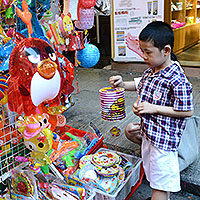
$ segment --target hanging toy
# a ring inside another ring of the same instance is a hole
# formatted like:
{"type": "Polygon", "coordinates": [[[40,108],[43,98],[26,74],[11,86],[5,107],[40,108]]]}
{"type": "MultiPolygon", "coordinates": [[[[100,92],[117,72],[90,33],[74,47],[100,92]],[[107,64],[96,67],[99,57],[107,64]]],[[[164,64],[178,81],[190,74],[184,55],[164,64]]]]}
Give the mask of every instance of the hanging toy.
{"type": "Polygon", "coordinates": [[[0,103],[3,98],[4,100],[5,95],[6,97],[8,87],[8,83],[7,83],[9,75],[7,74],[3,75],[0,75],[0,103]]]}
{"type": "Polygon", "coordinates": [[[7,35],[4,31],[1,25],[0,26],[0,34],[2,38],[3,36],[3,43],[5,44],[11,40],[11,37],[7,36],[7,35]]]}
{"type": "Polygon", "coordinates": [[[76,28],[83,30],[91,29],[93,27],[94,23],[94,9],[92,8],[79,8],[79,20],[76,20],[75,23],[76,28]]]}
{"type": "Polygon", "coordinates": [[[79,0],[78,9],[78,19],[79,20],[75,21],[75,26],[79,29],[83,30],[90,29],[93,27],[94,23],[94,10],[93,6],[94,7],[96,3],[96,0],[79,0]]]}
{"type": "Polygon", "coordinates": [[[66,120],[65,116],[61,114],[62,112],[66,110],[64,106],[59,105],[59,106],[48,107],[48,109],[45,105],[41,104],[37,107],[37,113],[41,115],[44,115],[46,119],[48,122],[47,128],[48,128],[52,131],[54,131],[56,127],[62,127],[66,124],[66,120]]]}
{"type": "Polygon", "coordinates": [[[69,40],[69,44],[67,46],[67,50],[70,51],[77,51],[85,48],[83,37],[83,31],[74,31],[73,33],[68,36],[69,40]]]}
{"type": "Polygon", "coordinates": [[[16,12],[17,14],[27,26],[28,31],[29,35],[30,38],[33,31],[31,22],[32,16],[31,12],[29,12],[28,4],[27,4],[26,0],[22,0],[22,7],[23,11],[21,10],[17,7],[16,8],[16,12]]]}
{"type": "Polygon", "coordinates": [[[11,6],[7,8],[5,13],[6,19],[7,26],[8,25],[14,25],[14,14],[11,6]]]}
{"type": "Polygon", "coordinates": [[[48,165],[52,163],[50,159],[46,154],[51,148],[52,150],[53,139],[54,135],[53,135],[51,130],[47,128],[44,128],[35,136],[27,140],[28,139],[24,138],[24,143],[27,148],[31,150],[31,157],[35,162],[40,164],[41,165],[41,169],[43,172],[43,173],[47,174],[49,173],[49,169],[48,165]]]}
{"type": "Polygon", "coordinates": [[[57,55],[53,48],[46,41],[36,38],[30,38],[32,30],[31,22],[25,18],[26,14],[31,19],[31,15],[28,10],[28,6],[25,0],[23,0],[22,4],[24,12],[17,8],[19,14],[27,25],[29,33],[29,38],[26,38],[22,35],[18,33],[15,34],[17,44],[13,50],[10,56],[9,65],[9,71],[10,75],[8,93],[8,104],[11,111],[15,111],[19,114],[25,113],[27,115],[36,114],[36,109],[39,104],[43,103],[47,103],[51,106],[58,106],[60,103],[61,94],[63,93],[67,95],[71,94],[74,88],[64,77],[61,67],[60,67],[57,55]]]}
{"type": "Polygon", "coordinates": [[[11,111],[15,111],[19,114],[25,113],[25,115],[35,114],[37,106],[42,103],[48,103],[52,106],[59,105],[60,103],[61,94],[63,93],[67,95],[71,94],[74,89],[72,85],[65,79],[61,68],[58,59],[57,55],[51,46],[46,41],[36,38],[25,38],[20,42],[19,42],[13,50],[10,56],[9,65],[9,71],[10,75],[8,91],[8,104],[11,111]]]}
{"type": "Polygon", "coordinates": [[[100,53],[98,49],[95,45],[91,44],[85,44],[85,48],[81,50],[77,51],[77,61],[79,64],[81,66],[85,68],[90,68],[94,66],[98,63],[100,57],[100,53]]]}
{"type": "Polygon", "coordinates": [[[37,0],[37,2],[36,4],[36,0],[23,0],[22,3],[22,9],[18,9],[20,8],[21,1],[18,1],[19,5],[19,8],[17,8],[19,15],[17,16],[22,15],[22,16],[23,19],[17,18],[17,29],[16,31],[21,33],[22,34],[27,37],[31,37],[29,36],[35,37],[46,40],[47,41],[45,32],[42,28],[42,25],[39,23],[38,18],[39,15],[40,19],[46,9],[48,10],[50,8],[50,4],[48,0],[37,0]],[[39,13],[38,15],[38,12],[37,5],[40,5],[40,8],[42,8],[39,13]],[[27,28],[25,28],[24,23],[27,25],[27,28]],[[31,30],[32,28],[33,32],[31,30]],[[30,19],[31,16],[31,21],[30,19]],[[30,10],[30,14],[29,12],[30,10]]]}
{"type": "Polygon", "coordinates": [[[52,17],[51,20],[55,21],[59,15],[59,6],[60,8],[59,4],[59,0],[50,0],[50,10],[48,10],[52,13],[52,17]]]}
{"type": "Polygon", "coordinates": [[[28,140],[34,137],[40,133],[42,129],[49,127],[48,116],[45,114],[34,114],[36,115],[25,116],[25,118],[24,122],[21,122],[21,124],[17,123],[17,127],[19,132],[22,133],[23,137],[27,140],[28,140]]]}
{"type": "Polygon", "coordinates": [[[69,13],[66,15],[62,14],[61,17],[62,18],[59,22],[59,27],[63,36],[66,37],[70,35],[68,34],[72,34],[74,27],[73,28],[73,23],[71,19],[71,14],[69,13]]]}
{"type": "Polygon", "coordinates": [[[9,28],[7,32],[6,31],[7,36],[11,38],[15,36],[14,35],[15,30],[13,28],[9,28]]]}

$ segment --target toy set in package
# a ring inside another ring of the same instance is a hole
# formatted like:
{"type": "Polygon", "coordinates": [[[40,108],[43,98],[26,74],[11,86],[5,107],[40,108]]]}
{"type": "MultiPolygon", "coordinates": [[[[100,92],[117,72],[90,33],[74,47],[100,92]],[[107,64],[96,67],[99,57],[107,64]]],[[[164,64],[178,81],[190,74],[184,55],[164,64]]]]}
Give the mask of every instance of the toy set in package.
{"type": "Polygon", "coordinates": [[[72,128],[72,127],[65,125],[67,126],[57,128],[55,131],[58,135],[60,137],[60,141],[62,141],[62,144],[60,148],[56,150],[52,149],[47,153],[52,162],[63,175],[66,176],[75,172],[75,171],[78,167],[79,160],[84,156],[89,153],[94,151],[101,146],[103,146],[103,136],[101,135],[96,136],[96,133],[87,132],[82,130],[72,128]]]}

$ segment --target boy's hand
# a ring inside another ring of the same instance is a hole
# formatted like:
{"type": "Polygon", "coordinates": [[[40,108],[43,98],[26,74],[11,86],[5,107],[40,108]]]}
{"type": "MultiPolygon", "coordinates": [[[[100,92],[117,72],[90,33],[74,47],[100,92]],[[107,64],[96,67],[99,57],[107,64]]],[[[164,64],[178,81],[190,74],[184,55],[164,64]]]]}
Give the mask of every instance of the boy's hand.
{"type": "Polygon", "coordinates": [[[120,87],[124,88],[124,83],[121,76],[119,75],[115,76],[111,76],[109,80],[110,84],[114,87],[120,87]]]}
{"type": "Polygon", "coordinates": [[[136,101],[133,105],[133,111],[135,115],[139,116],[140,115],[138,109],[138,102],[136,101]]]}
{"type": "Polygon", "coordinates": [[[147,102],[143,102],[139,104],[137,104],[137,112],[140,116],[140,114],[149,113],[156,113],[156,106],[147,102]]]}

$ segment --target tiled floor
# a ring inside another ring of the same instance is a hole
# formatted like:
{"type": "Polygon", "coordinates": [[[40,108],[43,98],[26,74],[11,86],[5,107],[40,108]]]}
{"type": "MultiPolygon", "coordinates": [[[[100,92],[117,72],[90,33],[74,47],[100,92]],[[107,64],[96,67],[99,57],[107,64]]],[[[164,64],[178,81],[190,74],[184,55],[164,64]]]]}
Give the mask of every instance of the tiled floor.
{"type": "Polygon", "coordinates": [[[196,77],[200,77],[200,43],[198,43],[198,44],[177,55],[177,57],[181,64],[185,70],[185,73],[189,75],[190,76],[196,77]]]}
{"type": "Polygon", "coordinates": [[[186,65],[188,61],[188,64],[192,63],[190,64],[198,64],[200,67],[200,43],[198,43],[198,44],[177,55],[178,59],[182,62],[184,61],[185,63],[186,65]]]}

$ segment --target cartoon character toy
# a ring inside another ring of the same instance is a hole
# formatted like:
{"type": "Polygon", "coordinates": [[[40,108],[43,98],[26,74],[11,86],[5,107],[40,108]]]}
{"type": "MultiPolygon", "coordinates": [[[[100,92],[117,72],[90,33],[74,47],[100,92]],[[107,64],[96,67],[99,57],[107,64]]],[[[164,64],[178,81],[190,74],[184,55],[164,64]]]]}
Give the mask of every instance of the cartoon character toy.
{"type": "Polygon", "coordinates": [[[36,107],[42,103],[51,106],[58,106],[60,102],[60,99],[63,92],[66,96],[67,95],[71,94],[74,89],[72,85],[68,80],[64,78],[63,72],[60,66],[57,54],[49,43],[41,39],[37,38],[31,38],[30,36],[32,31],[30,21],[25,18],[26,14],[30,17],[31,15],[26,13],[29,12],[27,8],[27,2],[23,0],[22,3],[23,12],[17,9],[19,14],[23,21],[28,26],[29,34],[29,38],[25,38],[22,34],[18,33],[15,34],[16,41],[16,45],[11,53],[9,63],[9,68],[10,78],[8,82],[8,105],[11,111],[16,112],[21,115],[24,112],[26,116],[33,114],[36,114],[36,107]]]}
{"type": "Polygon", "coordinates": [[[25,136],[24,139],[24,143],[26,147],[32,151],[31,153],[31,157],[33,160],[41,165],[41,169],[44,173],[48,173],[50,171],[46,168],[48,168],[48,165],[52,163],[50,159],[46,154],[52,147],[53,141],[53,135],[51,130],[47,128],[44,128],[36,135],[35,136],[28,139],[27,140],[25,136]]]}
{"type": "Polygon", "coordinates": [[[52,47],[46,41],[36,38],[24,38],[21,36],[24,39],[16,45],[11,54],[9,64],[9,68],[10,78],[8,82],[8,103],[10,110],[18,113],[19,114],[25,113],[25,115],[35,114],[37,106],[42,103],[47,103],[52,106],[58,106],[60,102],[61,94],[63,93],[67,95],[71,94],[74,89],[72,85],[65,79],[61,68],[59,64],[58,58],[56,53],[52,47]]]}

